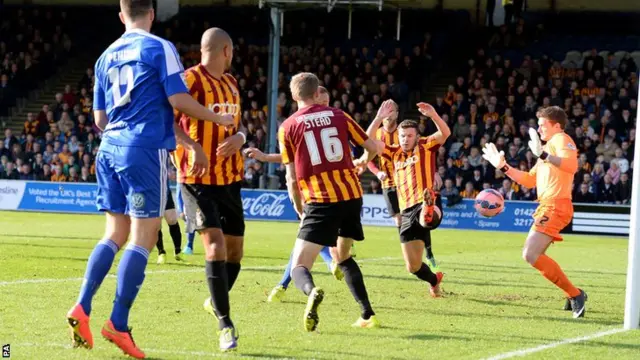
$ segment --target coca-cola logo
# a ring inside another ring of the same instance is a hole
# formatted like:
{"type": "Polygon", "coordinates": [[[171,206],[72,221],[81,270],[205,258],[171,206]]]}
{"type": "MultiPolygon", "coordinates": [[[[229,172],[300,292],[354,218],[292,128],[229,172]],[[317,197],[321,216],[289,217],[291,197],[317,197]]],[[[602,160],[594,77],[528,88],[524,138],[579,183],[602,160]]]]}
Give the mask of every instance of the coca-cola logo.
{"type": "Polygon", "coordinates": [[[286,201],[288,198],[286,194],[279,194],[263,193],[256,197],[243,197],[243,205],[244,215],[267,217],[280,217],[284,214],[286,201]]]}

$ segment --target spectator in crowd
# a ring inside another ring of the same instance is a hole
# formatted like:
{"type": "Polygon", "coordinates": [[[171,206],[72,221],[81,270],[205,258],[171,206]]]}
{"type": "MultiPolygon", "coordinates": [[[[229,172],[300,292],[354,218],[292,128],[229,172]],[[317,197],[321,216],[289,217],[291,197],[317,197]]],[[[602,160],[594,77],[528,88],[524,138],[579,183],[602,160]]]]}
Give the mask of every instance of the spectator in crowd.
{"type": "Polygon", "coordinates": [[[603,183],[599,188],[599,192],[596,200],[600,203],[612,204],[616,202],[617,189],[615,184],[613,184],[612,180],[610,175],[605,175],[603,179],[603,183]]]}
{"type": "Polygon", "coordinates": [[[616,204],[629,205],[631,198],[631,184],[630,179],[628,173],[622,173],[620,177],[620,181],[617,185],[616,204]]]}
{"type": "Polygon", "coordinates": [[[579,184],[579,188],[577,192],[573,195],[573,201],[576,203],[594,203],[596,202],[596,198],[594,194],[590,191],[589,185],[590,184],[582,182],[584,183],[579,184]]]}
{"type": "Polygon", "coordinates": [[[454,182],[451,178],[447,178],[445,181],[444,185],[445,185],[443,189],[439,192],[443,198],[455,197],[459,196],[459,192],[457,188],[454,186],[454,182]]]}
{"type": "Polygon", "coordinates": [[[473,182],[469,181],[465,184],[465,189],[459,195],[466,199],[475,199],[479,192],[475,189],[474,184],[473,182]]]}
{"type": "Polygon", "coordinates": [[[500,187],[499,192],[501,193],[505,200],[519,200],[518,194],[516,190],[514,188],[513,184],[511,180],[507,178],[505,178],[502,182],[502,186],[500,187]]]}

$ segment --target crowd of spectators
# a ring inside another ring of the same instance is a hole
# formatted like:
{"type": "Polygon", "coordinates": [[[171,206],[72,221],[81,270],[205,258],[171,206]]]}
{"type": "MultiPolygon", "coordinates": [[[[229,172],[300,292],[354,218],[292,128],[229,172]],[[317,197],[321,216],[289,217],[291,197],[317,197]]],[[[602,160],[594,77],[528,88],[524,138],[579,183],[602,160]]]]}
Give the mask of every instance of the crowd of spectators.
{"type": "MultiPolygon", "coordinates": [[[[528,127],[536,126],[536,111],[542,106],[557,105],[564,108],[570,120],[566,130],[574,139],[579,149],[579,171],[575,176],[574,199],[578,201],[629,204],[635,134],[637,64],[628,56],[602,58],[595,49],[581,64],[563,64],[546,56],[534,59],[527,55],[521,63],[515,64],[494,50],[491,54],[482,48],[468,61],[468,66],[447,91],[433,101],[434,107],[452,129],[451,139],[438,151],[437,170],[444,181],[443,195],[473,198],[482,188],[495,187],[509,200],[535,200],[535,190],[517,185],[482,159],[480,149],[489,140],[506,153],[509,165],[528,171],[536,161],[527,147],[528,127]]],[[[297,71],[314,71],[330,91],[332,105],[347,112],[365,128],[373,118],[381,101],[392,98],[403,107],[420,98],[421,80],[430,68],[430,33],[408,53],[397,47],[388,53],[372,47],[328,48],[321,42],[324,29],[320,27],[298,43],[289,43],[282,47],[277,108],[278,123],[297,110],[286,84],[297,71]]],[[[37,114],[27,113],[22,134],[14,134],[6,128],[0,148],[0,179],[88,182],[95,182],[94,160],[101,139],[91,116],[93,73],[88,69],[79,84],[69,85],[37,114]]],[[[243,36],[236,40],[232,72],[238,80],[243,106],[243,119],[249,131],[248,145],[267,151],[267,46],[247,44],[243,36]]],[[[26,24],[25,17],[3,23],[3,29],[15,29],[14,25],[24,29],[10,44],[0,43],[0,49],[9,68],[17,66],[26,75],[37,58],[43,64],[42,53],[52,52],[40,38],[40,30],[26,24]],[[43,43],[41,50],[35,43],[43,43]]],[[[190,32],[180,31],[180,23],[174,23],[161,34],[175,42],[186,68],[199,62],[199,47],[184,39],[190,32]]],[[[244,187],[258,188],[266,167],[258,161],[246,160],[244,187]]],[[[68,48],[70,43],[60,27],[52,26],[52,43],[68,48]]],[[[433,128],[429,120],[420,116],[420,131],[427,135],[433,128]]],[[[300,28],[287,27],[286,31],[295,34],[306,30],[302,23],[300,28]]],[[[495,42],[507,36],[501,28],[491,41],[495,42]]],[[[277,172],[284,189],[284,172],[281,166],[277,172]]],[[[52,15],[47,13],[40,23],[45,27],[52,15]]],[[[522,22],[517,22],[512,30],[518,36],[522,22]]],[[[375,179],[370,186],[372,192],[380,191],[375,179]]],[[[198,33],[200,29],[190,25],[191,32],[198,33]]],[[[37,71],[52,71],[46,65],[37,71]]],[[[3,85],[8,75],[2,72],[3,85]]]]}
{"type": "Polygon", "coordinates": [[[3,16],[0,25],[0,118],[8,117],[10,108],[18,105],[19,101],[28,97],[30,91],[36,88],[40,81],[48,79],[54,74],[57,67],[65,63],[71,51],[71,40],[65,31],[64,26],[68,21],[66,12],[41,11],[36,8],[30,11],[19,9],[10,11],[3,9],[10,16],[3,16]]]}
{"type": "MultiPolygon", "coordinates": [[[[430,47],[432,39],[431,34],[425,33],[421,42],[412,47],[411,52],[404,52],[401,47],[393,48],[392,53],[385,53],[382,49],[368,46],[351,48],[346,51],[340,47],[328,48],[324,43],[324,27],[312,30],[303,22],[285,27],[284,39],[289,39],[281,51],[278,79],[278,98],[276,112],[279,124],[287,117],[297,111],[297,104],[292,101],[288,85],[292,76],[301,71],[315,72],[331,95],[330,105],[345,111],[364,127],[374,118],[380,104],[387,99],[393,99],[404,108],[412,101],[419,98],[423,79],[429,73],[431,65],[430,47]]],[[[243,120],[249,131],[247,138],[248,145],[265,151],[268,138],[267,74],[268,64],[268,47],[246,43],[244,37],[234,39],[234,56],[232,71],[238,82],[242,100],[243,120]]],[[[197,64],[200,59],[200,47],[180,40],[176,33],[193,40],[200,31],[196,25],[187,26],[191,31],[179,31],[181,24],[177,21],[165,30],[163,35],[174,41],[186,68],[197,64]]],[[[267,167],[253,159],[245,159],[245,187],[257,188],[267,167]]],[[[277,174],[280,178],[280,188],[285,188],[283,169],[278,169],[277,174]]]]}
{"type": "Polygon", "coordinates": [[[92,104],[91,96],[87,89],[91,89],[92,70],[87,68],[87,73],[78,85],[79,91],[73,91],[70,85],[65,86],[65,92],[56,94],[53,103],[43,105],[39,114],[27,113],[22,133],[14,135],[10,128],[5,129],[3,140],[0,147],[0,179],[12,179],[69,182],[95,182],[95,168],[94,161],[99,147],[100,139],[99,131],[94,124],[91,112],[92,104]]]}
{"type": "MultiPolygon", "coordinates": [[[[276,111],[279,123],[297,110],[289,94],[288,83],[291,77],[300,71],[316,72],[330,92],[332,105],[347,112],[364,126],[374,117],[380,102],[390,98],[405,106],[411,97],[418,98],[423,74],[428,73],[430,64],[429,48],[431,40],[430,34],[425,34],[423,41],[415,46],[410,53],[403,53],[402,48],[394,48],[392,53],[386,54],[380,49],[369,47],[353,48],[346,52],[338,47],[331,49],[325,48],[322,27],[301,37],[308,27],[303,22],[287,27],[284,38],[291,39],[282,49],[279,78],[279,93],[276,111]]],[[[66,86],[64,93],[58,93],[51,103],[43,104],[41,112],[26,114],[22,134],[14,134],[6,128],[0,154],[0,179],[13,179],[78,182],[95,182],[94,161],[101,137],[93,122],[91,111],[93,76],[92,69],[87,69],[84,77],[78,84],[66,86]]],[[[238,80],[243,110],[243,120],[249,130],[248,145],[267,150],[267,83],[268,47],[246,43],[242,36],[234,40],[234,59],[231,71],[238,80]]],[[[185,27],[175,20],[159,34],[173,41],[180,53],[185,68],[195,65],[200,61],[200,53],[196,35],[209,26],[206,22],[201,24],[202,30],[192,24],[185,27]]],[[[244,187],[257,188],[265,171],[263,164],[247,158],[244,187]]],[[[280,168],[277,175],[284,177],[280,168]]],[[[279,185],[284,188],[284,180],[279,185]]]]}
{"type": "MultiPolygon", "coordinates": [[[[554,105],[562,107],[569,116],[566,132],[575,140],[579,153],[579,169],[574,179],[574,202],[629,204],[636,132],[635,119],[637,112],[637,65],[628,54],[621,58],[610,55],[602,58],[595,49],[579,63],[572,62],[561,64],[562,59],[551,59],[547,55],[534,59],[527,54],[521,63],[514,63],[497,51],[490,54],[480,47],[473,58],[469,59],[467,68],[448,89],[446,93],[436,99],[434,106],[451,127],[452,135],[446,146],[439,149],[437,161],[438,172],[445,181],[442,196],[459,196],[473,199],[478,192],[489,187],[499,190],[508,200],[532,200],[536,198],[535,190],[520,186],[487,163],[481,156],[481,149],[486,142],[492,142],[505,153],[507,164],[528,172],[536,162],[528,146],[528,127],[537,127],[536,111],[541,108],[554,105]]],[[[421,124],[429,123],[421,118],[421,124]]]]}
{"type": "MultiPolygon", "coordinates": [[[[92,123],[87,117],[92,106],[67,87],[65,94],[58,94],[52,104],[44,105],[40,114],[27,114],[24,125],[24,131],[20,134],[14,134],[10,128],[3,129],[4,136],[0,145],[0,179],[12,179],[64,181],[68,178],[79,178],[83,172],[79,166],[91,163],[92,156],[87,157],[98,144],[94,133],[89,139],[82,127],[92,123]]],[[[9,114],[11,108],[25,102],[29,95],[41,82],[50,78],[60,66],[64,65],[72,53],[72,41],[66,30],[70,20],[65,11],[42,10],[38,8],[28,9],[4,9],[10,16],[4,16],[0,28],[0,110],[0,120],[4,121],[9,114]]],[[[83,94],[88,93],[85,88],[83,94]]]]}

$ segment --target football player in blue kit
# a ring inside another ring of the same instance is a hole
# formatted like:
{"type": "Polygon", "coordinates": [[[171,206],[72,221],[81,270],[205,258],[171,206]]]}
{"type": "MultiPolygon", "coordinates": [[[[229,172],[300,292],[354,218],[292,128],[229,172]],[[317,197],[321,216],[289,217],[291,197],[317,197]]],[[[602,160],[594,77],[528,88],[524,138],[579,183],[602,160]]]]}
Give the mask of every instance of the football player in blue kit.
{"type": "Polygon", "coordinates": [[[129,312],[143,282],[149,253],[155,246],[168,195],[167,182],[167,168],[168,152],[176,148],[176,139],[185,149],[194,153],[191,171],[200,175],[207,170],[209,162],[203,149],[174,124],[173,108],[200,119],[228,126],[233,124],[233,116],[216,114],[201,105],[189,95],[183,76],[184,70],[174,46],[168,41],[153,35],[149,32],[154,19],[153,0],[120,0],[120,18],[126,29],[125,33],[106,49],[95,64],[94,113],[96,124],[103,131],[101,145],[95,161],[98,187],[97,208],[106,213],[106,227],[104,235],[90,255],[78,299],[67,315],[74,347],[93,348],[93,340],[89,323],[92,299],[111,267],[116,254],[131,238],[118,265],[116,293],[112,312],[101,331],[102,336],[115,344],[128,355],[140,359],[146,356],[134,342],[128,324],[129,312]]]}

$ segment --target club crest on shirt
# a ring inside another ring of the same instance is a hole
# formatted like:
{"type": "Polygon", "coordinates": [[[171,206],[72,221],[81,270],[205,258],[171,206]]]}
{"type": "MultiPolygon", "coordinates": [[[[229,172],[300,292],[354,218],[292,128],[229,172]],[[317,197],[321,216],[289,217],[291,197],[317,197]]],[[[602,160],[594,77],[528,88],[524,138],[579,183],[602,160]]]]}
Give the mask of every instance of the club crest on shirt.
{"type": "Polygon", "coordinates": [[[573,151],[576,151],[576,146],[575,148],[574,144],[570,143],[567,143],[567,148],[573,151]]]}
{"type": "Polygon", "coordinates": [[[396,161],[395,160],[394,165],[396,169],[402,169],[408,166],[414,165],[415,164],[419,161],[419,157],[417,155],[413,155],[405,160],[406,161],[396,161]]]}

